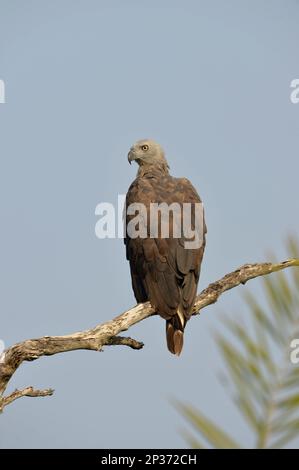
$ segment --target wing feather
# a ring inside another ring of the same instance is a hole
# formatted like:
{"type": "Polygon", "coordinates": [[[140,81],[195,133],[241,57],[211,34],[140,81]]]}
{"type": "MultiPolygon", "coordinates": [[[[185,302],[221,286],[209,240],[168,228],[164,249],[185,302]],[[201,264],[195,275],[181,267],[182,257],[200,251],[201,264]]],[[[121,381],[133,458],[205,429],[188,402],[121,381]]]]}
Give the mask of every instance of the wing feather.
{"type": "MultiPolygon", "coordinates": [[[[195,298],[200,270],[205,244],[205,236],[203,245],[196,249],[185,249],[185,236],[178,238],[171,237],[167,238],[150,238],[148,228],[148,237],[132,239],[126,236],[125,241],[127,250],[127,258],[130,262],[133,288],[136,299],[139,303],[149,299],[157,311],[163,318],[168,319],[177,316],[178,312],[183,312],[186,322],[190,317],[191,311],[195,298]]],[[[179,179],[173,178],[169,175],[163,175],[163,177],[136,179],[129,189],[126,201],[127,206],[133,202],[143,203],[149,214],[150,202],[165,202],[169,204],[177,202],[181,205],[186,202],[196,203],[201,201],[196,191],[188,180],[184,178],[179,179]]],[[[131,216],[127,216],[126,223],[130,220],[131,216]]]]}

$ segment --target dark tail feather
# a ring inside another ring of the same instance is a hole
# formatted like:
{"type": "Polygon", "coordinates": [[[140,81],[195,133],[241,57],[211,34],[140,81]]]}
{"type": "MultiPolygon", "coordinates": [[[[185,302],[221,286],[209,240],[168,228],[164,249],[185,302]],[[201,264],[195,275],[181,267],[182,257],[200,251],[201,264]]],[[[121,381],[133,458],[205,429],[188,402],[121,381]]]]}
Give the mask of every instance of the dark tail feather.
{"type": "Polygon", "coordinates": [[[183,347],[184,327],[182,327],[179,317],[176,314],[174,317],[166,321],[166,333],[167,345],[170,352],[175,355],[179,356],[181,352],[183,347]]]}

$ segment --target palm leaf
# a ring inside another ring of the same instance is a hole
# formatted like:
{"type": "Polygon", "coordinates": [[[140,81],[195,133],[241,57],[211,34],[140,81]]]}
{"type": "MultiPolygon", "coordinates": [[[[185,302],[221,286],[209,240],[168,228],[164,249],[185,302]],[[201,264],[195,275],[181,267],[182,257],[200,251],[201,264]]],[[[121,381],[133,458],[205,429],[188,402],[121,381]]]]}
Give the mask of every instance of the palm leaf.
{"type": "Polygon", "coordinates": [[[191,423],[196,429],[200,428],[201,432],[207,441],[212,445],[220,449],[236,449],[241,447],[237,443],[222,430],[217,426],[209,419],[205,417],[202,413],[190,406],[179,403],[178,402],[177,407],[181,412],[191,423]]]}
{"type": "Polygon", "coordinates": [[[190,432],[184,429],[181,432],[182,435],[189,446],[190,448],[195,449],[205,449],[206,447],[199,441],[198,437],[196,437],[190,432]]]}
{"type": "MultiPolygon", "coordinates": [[[[228,383],[232,383],[234,387],[233,399],[236,405],[255,435],[257,448],[280,448],[288,444],[295,438],[299,436],[299,366],[294,366],[290,360],[290,348],[291,340],[299,337],[299,269],[295,269],[288,275],[280,272],[270,277],[265,277],[262,283],[266,302],[260,303],[249,291],[245,292],[244,299],[249,312],[250,323],[241,325],[239,321],[227,318],[223,322],[228,333],[215,336],[222,357],[225,363],[229,377],[228,383]]],[[[215,448],[235,448],[239,446],[227,433],[219,428],[198,410],[190,406],[180,404],[179,409],[184,416],[196,430],[200,434],[215,448]]],[[[288,251],[292,257],[299,258],[299,242],[293,238],[289,238],[287,244],[288,251]]],[[[188,443],[192,441],[189,435],[188,443]]]]}

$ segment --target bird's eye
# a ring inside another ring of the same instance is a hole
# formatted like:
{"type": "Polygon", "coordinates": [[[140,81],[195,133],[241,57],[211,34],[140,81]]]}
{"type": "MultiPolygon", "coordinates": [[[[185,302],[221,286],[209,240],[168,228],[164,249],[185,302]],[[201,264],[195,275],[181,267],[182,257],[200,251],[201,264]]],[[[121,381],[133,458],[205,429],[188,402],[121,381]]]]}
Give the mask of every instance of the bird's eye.
{"type": "Polygon", "coordinates": [[[146,145],[142,145],[141,148],[143,151],[147,151],[149,148],[149,146],[145,144],[146,145]]]}

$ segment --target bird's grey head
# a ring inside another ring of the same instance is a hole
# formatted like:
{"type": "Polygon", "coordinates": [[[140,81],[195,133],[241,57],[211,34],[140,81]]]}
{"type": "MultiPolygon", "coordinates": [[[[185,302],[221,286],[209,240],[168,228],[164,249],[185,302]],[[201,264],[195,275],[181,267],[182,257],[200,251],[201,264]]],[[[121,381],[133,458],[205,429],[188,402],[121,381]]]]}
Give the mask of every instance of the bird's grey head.
{"type": "Polygon", "coordinates": [[[136,142],[130,149],[128,156],[128,160],[131,165],[131,161],[136,161],[140,167],[155,166],[159,167],[160,166],[168,168],[168,165],[162,147],[156,142],[152,140],[148,139],[144,139],[136,142]]]}

